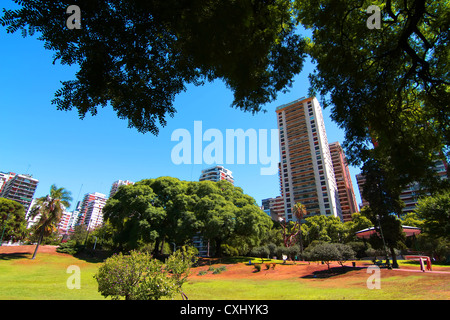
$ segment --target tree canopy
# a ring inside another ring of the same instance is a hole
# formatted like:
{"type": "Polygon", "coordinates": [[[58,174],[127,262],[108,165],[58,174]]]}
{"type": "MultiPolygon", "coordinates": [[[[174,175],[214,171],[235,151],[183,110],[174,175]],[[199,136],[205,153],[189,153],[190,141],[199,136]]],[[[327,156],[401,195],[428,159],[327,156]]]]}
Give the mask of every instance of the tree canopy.
{"type": "Polygon", "coordinates": [[[75,80],[64,81],[53,102],[61,110],[77,109],[81,118],[87,113],[96,114],[99,106],[105,107],[109,102],[120,118],[127,119],[130,126],[141,132],[151,132],[157,134],[159,125],[165,126],[167,116],[173,117],[176,111],[173,104],[176,95],[185,90],[187,84],[201,85],[206,81],[221,79],[234,93],[233,106],[246,111],[256,112],[261,110],[262,105],[275,99],[278,92],[291,86],[294,75],[299,73],[302,67],[304,43],[299,35],[295,34],[294,21],[290,13],[291,2],[282,0],[265,1],[243,0],[150,1],[140,0],[125,1],[109,0],[45,1],[13,0],[22,7],[17,10],[6,10],[0,21],[9,33],[21,30],[24,35],[38,33],[46,48],[55,51],[54,60],[69,65],[76,64],[80,67],[75,80]],[[68,5],[78,5],[81,12],[81,29],[67,29],[66,24],[68,5]]]}
{"type": "MultiPolygon", "coordinates": [[[[16,10],[5,10],[0,22],[10,32],[21,30],[24,35],[38,33],[46,49],[55,51],[54,62],[80,66],[75,80],[64,81],[52,101],[61,110],[77,109],[80,116],[97,113],[97,108],[110,104],[120,118],[127,119],[130,127],[155,134],[176,111],[173,104],[176,95],[185,90],[188,84],[201,85],[206,81],[221,80],[235,93],[232,105],[245,111],[260,112],[265,104],[275,100],[278,93],[291,87],[294,76],[301,72],[304,60],[308,55],[317,67],[310,76],[311,84],[310,94],[320,95],[323,107],[331,107],[331,118],[346,132],[344,145],[349,164],[362,167],[367,179],[364,192],[373,209],[383,215],[400,212],[399,190],[415,181],[434,190],[450,187],[437,178],[433,168],[436,161],[450,159],[450,89],[449,70],[450,5],[448,1],[420,0],[396,0],[378,1],[380,27],[375,29],[367,28],[367,21],[372,18],[367,11],[371,1],[347,0],[240,0],[182,0],[153,1],[83,0],[73,1],[81,10],[81,29],[70,30],[66,26],[68,1],[14,0],[21,7],[16,10]],[[312,37],[306,37],[298,30],[302,27],[312,32],[312,37]]],[[[235,223],[222,215],[206,226],[222,223],[225,231],[235,223]]],[[[202,204],[207,211],[210,199],[205,199],[202,204]]]]}
{"type": "Polygon", "coordinates": [[[26,234],[26,229],[25,210],[23,205],[15,201],[8,199],[4,198],[0,198],[0,219],[1,223],[0,228],[0,245],[2,241],[7,241],[13,238],[16,240],[22,239],[26,234]]]}
{"type": "Polygon", "coordinates": [[[178,245],[189,243],[195,235],[200,235],[206,240],[210,240],[212,248],[216,255],[220,255],[222,250],[222,244],[236,238],[240,238],[242,242],[247,243],[251,246],[257,246],[264,235],[272,226],[271,220],[257,205],[253,198],[243,193],[242,189],[234,186],[227,181],[213,182],[209,181],[195,182],[182,181],[171,177],[162,177],[154,179],[145,179],[129,186],[121,186],[116,194],[108,200],[103,210],[105,219],[113,228],[114,239],[117,244],[129,249],[133,249],[144,243],[155,242],[155,252],[159,251],[163,243],[172,242],[178,245]]]}
{"type": "Polygon", "coordinates": [[[422,226],[423,231],[433,238],[437,238],[442,237],[448,241],[450,241],[450,191],[446,191],[431,197],[425,197],[419,200],[418,205],[415,210],[415,212],[419,218],[424,219],[422,226]]]}
{"type": "Polygon", "coordinates": [[[380,29],[370,29],[365,25],[370,15],[365,11],[372,3],[368,1],[346,0],[335,1],[327,0],[306,1],[298,0],[294,2],[297,9],[299,23],[312,31],[312,37],[306,49],[318,67],[310,77],[313,91],[321,96],[324,107],[331,106],[331,117],[341,127],[345,129],[346,137],[345,146],[350,164],[359,165],[370,159],[376,159],[384,169],[388,167],[396,184],[405,186],[408,182],[435,177],[431,169],[435,159],[442,158],[449,145],[449,128],[450,84],[448,59],[450,55],[449,42],[450,7],[448,1],[418,0],[401,1],[397,0],[379,1],[375,3],[380,9],[380,29]]]}

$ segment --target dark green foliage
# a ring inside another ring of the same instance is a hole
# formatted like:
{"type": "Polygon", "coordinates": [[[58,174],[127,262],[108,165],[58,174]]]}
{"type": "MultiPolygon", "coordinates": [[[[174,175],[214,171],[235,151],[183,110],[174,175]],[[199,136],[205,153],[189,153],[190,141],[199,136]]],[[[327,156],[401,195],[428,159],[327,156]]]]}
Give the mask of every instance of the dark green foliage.
{"type": "Polygon", "coordinates": [[[14,238],[14,240],[21,240],[25,237],[26,233],[26,229],[25,210],[22,204],[15,201],[4,198],[0,198],[0,237],[2,237],[1,241],[8,241],[14,238]]]}
{"type": "Polygon", "coordinates": [[[223,246],[228,241],[238,239],[241,246],[245,243],[259,245],[260,239],[272,226],[270,218],[261,211],[252,197],[244,194],[240,188],[235,187],[227,181],[215,182],[208,181],[198,182],[188,182],[169,177],[161,177],[156,179],[147,179],[128,186],[124,186],[108,201],[103,210],[105,218],[112,229],[112,233],[116,244],[125,248],[133,249],[144,243],[155,242],[154,253],[160,253],[164,243],[171,243],[182,244],[189,243],[195,235],[201,235],[205,241],[209,238],[211,245],[211,252],[220,257],[223,248],[227,251],[227,255],[236,254],[236,247],[231,245],[223,246]]]}
{"type": "Polygon", "coordinates": [[[165,126],[167,116],[173,117],[176,111],[173,105],[176,95],[186,90],[188,84],[200,85],[205,81],[222,80],[234,93],[233,106],[249,112],[259,112],[263,104],[274,100],[279,92],[291,86],[293,76],[302,70],[304,42],[295,32],[293,18],[290,14],[291,3],[287,1],[279,0],[266,2],[250,0],[210,0],[180,1],[176,0],[156,1],[79,0],[74,3],[62,0],[56,1],[14,0],[22,7],[18,10],[5,11],[0,23],[10,32],[21,30],[23,35],[37,33],[47,49],[55,51],[54,60],[68,65],[77,64],[80,68],[76,75],[76,79],[62,82],[63,87],[57,91],[53,102],[59,110],[77,109],[81,119],[88,113],[95,115],[98,107],[105,107],[109,102],[120,119],[127,119],[130,127],[134,127],[141,132],[159,133],[158,125],[165,126]],[[81,30],[66,29],[66,10],[70,3],[78,5],[81,11],[81,30]]]}
{"type": "Polygon", "coordinates": [[[77,255],[76,254],[81,252],[84,248],[84,246],[80,244],[77,244],[76,241],[67,241],[69,242],[62,243],[57,247],[56,251],[60,253],[65,253],[73,255],[77,255]]]}
{"type": "Polygon", "coordinates": [[[260,272],[261,270],[261,264],[254,264],[254,272],[260,272]]]}
{"type": "Polygon", "coordinates": [[[424,219],[422,227],[423,231],[433,237],[437,238],[442,237],[449,241],[450,241],[450,191],[446,190],[432,197],[425,197],[418,201],[418,205],[415,210],[419,218],[424,219]]]}
{"type": "Polygon", "coordinates": [[[313,261],[323,261],[328,265],[328,269],[330,269],[330,265],[332,261],[338,261],[342,266],[345,261],[349,260],[354,259],[354,252],[350,246],[338,243],[321,243],[307,248],[306,253],[308,260],[313,261]]]}
{"type": "Polygon", "coordinates": [[[317,68],[311,76],[312,89],[324,98],[323,105],[332,107],[331,117],[346,130],[346,153],[351,164],[358,165],[371,158],[388,159],[389,165],[400,183],[433,178],[433,172],[429,169],[433,164],[433,160],[443,156],[441,151],[450,145],[450,120],[449,116],[450,94],[448,90],[450,69],[448,63],[449,49],[448,44],[450,33],[449,22],[450,12],[448,4],[431,0],[394,0],[376,3],[354,0],[332,1],[328,0],[312,1],[295,0],[299,22],[311,30],[313,35],[307,50],[317,64],[317,68]],[[381,11],[381,30],[369,29],[365,24],[370,15],[365,12],[370,4],[379,4],[381,11]],[[373,155],[370,151],[373,142],[376,146],[378,155],[373,155]]]}

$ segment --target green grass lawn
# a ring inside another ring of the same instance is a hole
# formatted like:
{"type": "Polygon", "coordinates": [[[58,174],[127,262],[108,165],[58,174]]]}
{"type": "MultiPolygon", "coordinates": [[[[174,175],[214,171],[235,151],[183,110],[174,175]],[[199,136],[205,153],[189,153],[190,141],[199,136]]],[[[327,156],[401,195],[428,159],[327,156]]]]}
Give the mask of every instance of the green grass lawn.
{"type": "Polygon", "coordinates": [[[449,289],[448,284],[440,283],[435,283],[434,288],[439,290],[436,292],[432,292],[427,289],[424,290],[423,284],[428,282],[424,275],[412,275],[407,278],[399,277],[382,278],[380,290],[375,289],[369,290],[366,286],[364,279],[361,281],[350,281],[343,286],[333,286],[333,279],[331,278],[324,281],[304,280],[293,281],[289,280],[264,281],[247,279],[231,280],[203,280],[189,281],[183,288],[189,299],[196,300],[225,300],[229,299],[256,300],[378,300],[406,300],[429,299],[436,300],[450,298],[444,292],[449,289]]]}
{"type": "MultiPolygon", "coordinates": [[[[321,299],[449,299],[449,277],[416,273],[406,276],[401,276],[393,270],[387,277],[383,277],[381,283],[381,290],[368,290],[365,282],[368,276],[362,269],[359,274],[350,274],[343,277],[333,277],[325,279],[304,279],[297,277],[290,279],[277,280],[244,278],[235,279],[215,277],[205,278],[193,277],[182,287],[191,300],[205,299],[263,300],[299,299],[304,300],[321,299]]],[[[24,299],[69,300],[85,300],[105,299],[97,292],[97,283],[93,277],[101,263],[90,262],[67,255],[59,255],[44,253],[39,253],[35,260],[31,260],[31,254],[0,255],[0,300],[24,299]],[[69,265],[77,265],[81,272],[81,289],[67,289],[67,280],[71,275],[66,272],[69,265]]],[[[251,274],[251,266],[248,273],[251,274]]]]}
{"type": "Polygon", "coordinates": [[[31,254],[20,254],[13,256],[9,256],[0,258],[0,300],[29,299],[46,299],[53,300],[57,299],[72,300],[70,299],[80,300],[105,299],[97,292],[97,284],[93,276],[96,272],[99,265],[98,263],[90,263],[73,257],[68,255],[55,255],[44,253],[39,253],[35,260],[31,260],[31,254]],[[67,289],[67,281],[71,274],[67,273],[67,268],[71,265],[76,265],[80,267],[80,274],[81,278],[80,289],[67,289]]]}

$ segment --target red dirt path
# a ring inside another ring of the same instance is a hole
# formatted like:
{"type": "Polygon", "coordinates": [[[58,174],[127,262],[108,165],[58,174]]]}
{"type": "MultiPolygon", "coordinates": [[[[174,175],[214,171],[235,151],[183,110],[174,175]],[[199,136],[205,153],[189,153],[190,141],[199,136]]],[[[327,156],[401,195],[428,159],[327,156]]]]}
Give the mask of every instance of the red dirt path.
{"type": "MultiPolygon", "coordinates": [[[[8,246],[2,245],[4,246],[0,246],[0,254],[24,253],[28,253],[33,254],[36,246],[34,245],[11,246],[8,246]]],[[[58,246],[43,245],[39,245],[38,253],[43,253],[60,254],[55,251],[58,246]]]]}
{"type": "MultiPolygon", "coordinates": [[[[229,264],[213,264],[214,268],[225,265],[227,270],[219,274],[212,274],[208,269],[208,265],[192,268],[190,278],[197,279],[219,278],[224,279],[261,279],[272,280],[308,278],[322,278],[343,279],[350,277],[362,275],[367,278],[366,269],[371,263],[357,261],[355,269],[349,268],[352,263],[347,261],[345,270],[335,262],[331,264],[332,273],[327,273],[327,265],[313,262],[298,262],[295,264],[290,263],[286,265],[281,264],[277,264],[274,270],[272,268],[266,270],[265,265],[261,264],[261,272],[253,272],[255,267],[243,263],[229,264]],[[203,270],[208,273],[199,277],[198,273],[203,270]]],[[[403,266],[399,269],[390,270],[382,269],[382,275],[407,277],[419,273],[433,275],[437,277],[442,277],[442,281],[450,281],[450,268],[433,266],[432,272],[421,272],[419,265],[413,265],[409,266],[403,266]]],[[[35,245],[26,245],[22,246],[0,246],[0,254],[26,253],[31,254],[35,251],[35,245]]],[[[66,256],[66,254],[56,253],[57,246],[40,245],[37,253],[45,253],[66,256]]]]}

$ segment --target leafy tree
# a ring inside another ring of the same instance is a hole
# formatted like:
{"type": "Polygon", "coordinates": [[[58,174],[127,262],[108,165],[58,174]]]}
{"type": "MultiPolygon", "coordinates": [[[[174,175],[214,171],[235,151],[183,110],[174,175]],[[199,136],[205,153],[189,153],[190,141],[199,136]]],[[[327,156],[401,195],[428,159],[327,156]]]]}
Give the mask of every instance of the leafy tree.
{"type": "Polygon", "coordinates": [[[81,245],[84,244],[85,241],[88,233],[86,225],[78,225],[74,227],[73,233],[70,234],[70,241],[72,241],[76,243],[77,245],[81,245]]]}
{"type": "Polygon", "coordinates": [[[125,249],[136,249],[141,241],[151,242],[155,241],[161,237],[161,227],[167,214],[163,207],[152,206],[157,197],[150,186],[137,183],[133,185],[121,186],[116,194],[108,200],[103,209],[104,217],[113,228],[114,240],[116,244],[125,249]]]}
{"type": "Polygon", "coordinates": [[[327,264],[329,271],[330,269],[330,265],[332,261],[337,261],[343,267],[344,262],[355,258],[355,253],[351,247],[347,245],[339,243],[318,243],[307,248],[307,254],[308,260],[315,261],[322,261],[327,264]]]}
{"type": "Polygon", "coordinates": [[[329,271],[330,269],[330,265],[332,261],[337,261],[339,260],[341,256],[339,251],[335,245],[331,243],[324,243],[313,246],[312,249],[308,250],[308,259],[312,261],[322,261],[327,264],[328,268],[329,271]]]}
{"type": "Polygon", "coordinates": [[[354,242],[349,242],[345,244],[349,246],[350,246],[354,252],[356,258],[360,259],[364,257],[368,256],[367,251],[371,249],[371,245],[365,241],[364,242],[360,241],[352,241],[354,242]]]}
{"type": "Polygon", "coordinates": [[[369,208],[364,212],[373,223],[376,231],[378,231],[370,237],[369,241],[375,249],[385,249],[385,245],[389,249],[392,257],[392,265],[394,268],[398,268],[395,250],[397,248],[403,248],[405,247],[404,243],[406,239],[405,233],[403,232],[401,220],[394,215],[380,215],[376,213],[370,208],[369,208]]]}
{"type": "Polygon", "coordinates": [[[325,241],[330,242],[339,242],[343,240],[346,236],[344,225],[339,218],[328,216],[318,215],[316,216],[312,216],[305,219],[304,227],[303,231],[309,243],[315,240],[325,241]]]}
{"type": "Polygon", "coordinates": [[[70,207],[70,202],[72,199],[70,195],[72,193],[63,188],[57,188],[57,186],[53,184],[50,189],[50,194],[46,196],[37,199],[35,204],[31,210],[30,219],[38,217],[38,221],[35,225],[35,231],[39,236],[35,250],[31,259],[35,259],[39,246],[42,241],[44,236],[52,234],[56,229],[60,221],[63,212],[65,208],[70,207]]]}
{"type": "MultiPolygon", "coordinates": [[[[356,232],[373,226],[373,224],[366,216],[361,213],[357,212],[352,214],[352,218],[351,220],[344,223],[344,228],[346,231],[347,237],[345,242],[347,242],[357,240],[357,238],[355,234],[356,232]]],[[[363,207],[361,211],[364,212],[365,209],[366,211],[366,207],[363,207]]]]}
{"type": "Polygon", "coordinates": [[[0,22],[10,32],[22,31],[23,35],[38,33],[46,48],[55,51],[54,60],[68,65],[79,64],[76,80],[64,81],[53,102],[61,110],[77,109],[81,118],[89,112],[95,116],[98,105],[103,107],[110,103],[120,119],[128,119],[129,125],[142,132],[158,133],[158,124],[165,126],[167,115],[173,117],[176,111],[173,104],[176,95],[185,90],[187,84],[201,85],[205,81],[222,80],[234,93],[233,106],[246,111],[256,112],[261,110],[262,105],[275,99],[279,91],[283,91],[291,86],[293,76],[302,70],[304,42],[295,31],[290,2],[281,0],[267,2],[250,0],[234,1],[229,0],[181,1],[176,0],[156,1],[77,0],[81,13],[81,30],[67,30],[64,15],[68,6],[67,1],[14,0],[21,8],[17,10],[6,10],[0,22]]]}
{"type": "Polygon", "coordinates": [[[235,187],[228,182],[213,182],[209,181],[195,182],[188,182],[169,177],[162,177],[155,179],[146,179],[129,186],[124,186],[108,201],[104,208],[105,219],[112,225],[115,242],[126,248],[136,249],[140,244],[154,242],[154,253],[157,254],[166,242],[174,242],[179,245],[187,244],[198,233],[214,245],[216,255],[220,256],[223,244],[230,244],[235,239],[240,239],[243,247],[249,248],[259,245],[261,240],[272,227],[271,219],[261,211],[252,197],[244,194],[241,188],[235,187]]]}
{"type": "Polygon", "coordinates": [[[259,246],[254,248],[253,248],[250,253],[251,256],[258,257],[262,259],[267,258],[269,258],[270,252],[269,248],[266,246],[259,246]]]}
{"type": "Polygon", "coordinates": [[[303,251],[303,243],[301,227],[302,220],[305,215],[307,215],[307,211],[306,206],[299,202],[296,202],[293,208],[294,217],[295,216],[299,224],[299,234],[300,250],[301,254],[303,251]]]}
{"type": "Polygon", "coordinates": [[[23,238],[26,233],[26,229],[25,210],[22,204],[15,201],[4,198],[0,198],[0,213],[1,229],[0,246],[4,239],[7,241],[14,237],[14,239],[19,240],[23,238]]]}
{"type": "Polygon", "coordinates": [[[315,72],[310,75],[312,90],[323,97],[323,107],[332,106],[331,117],[341,127],[345,129],[346,137],[345,146],[348,159],[352,165],[359,165],[371,159],[386,160],[399,185],[422,180],[438,182],[432,169],[435,160],[445,158],[445,149],[449,157],[450,120],[448,116],[450,103],[448,55],[449,21],[450,10],[447,3],[430,0],[392,0],[376,3],[381,9],[381,29],[370,29],[365,25],[370,15],[365,11],[371,3],[367,1],[347,0],[334,1],[326,0],[311,1],[295,0],[299,23],[312,31],[312,38],[308,41],[307,51],[317,66],[315,72]],[[376,156],[371,149],[373,143],[376,148],[376,156]]]}
{"type": "Polygon", "coordinates": [[[408,212],[408,213],[401,217],[402,223],[404,225],[408,226],[417,227],[421,228],[424,222],[424,220],[419,218],[416,212],[408,212]]]}
{"type": "Polygon", "coordinates": [[[159,245],[163,247],[166,240],[182,244],[189,242],[198,230],[199,224],[194,213],[189,206],[192,200],[188,192],[189,183],[172,177],[160,177],[156,179],[146,179],[137,183],[137,185],[145,185],[150,187],[156,195],[154,200],[150,205],[164,211],[164,215],[161,221],[157,226],[159,237],[156,238],[155,250],[159,245]]]}
{"type": "Polygon", "coordinates": [[[442,237],[448,241],[450,241],[450,191],[446,190],[434,196],[426,197],[419,200],[415,211],[420,219],[424,219],[422,227],[422,231],[426,233],[430,236],[436,238],[442,237]]]}
{"type": "Polygon", "coordinates": [[[338,263],[342,266],[344,266],[344,263],[349,260],[355,259],[355,252],[351,246],[345,244],[337,243],[333,245],[335,245],[339,253],[340,258],[338,259],[338,263]]]}
{"type": "Polygon", "coordinates": [[[184,246],[169,256],[165,263],[165,269],[171,274],[171,278],[175,280],[175,284],[177,288],[177,290],[181,295],[183,299],[188,299],[187,295],[182,291],[182,285],[186,282],[189,275],[190,269],[192,265],[199,259],[195,256],[198,254],[198,250],[192,247],[184,246]]]}
{"type": "Polygon", "coordinates": [[[231,240],[236,237],[240,237],[252,247],[260,245],[260,239],[269,231],[272,226],[271,220],[264,212],[260,210],[253,198],[243,193],[242,189],[234,186],[230,183],[226,181],[213,182],[209,181],[203,181],[199,182],[192,182],[189,193],[192,197],[192,210],[195,214],[201,226],[199,230],[202,236],[214,242],[215,246],[215,256],[221,256],[221,244],[231,240]]]}

